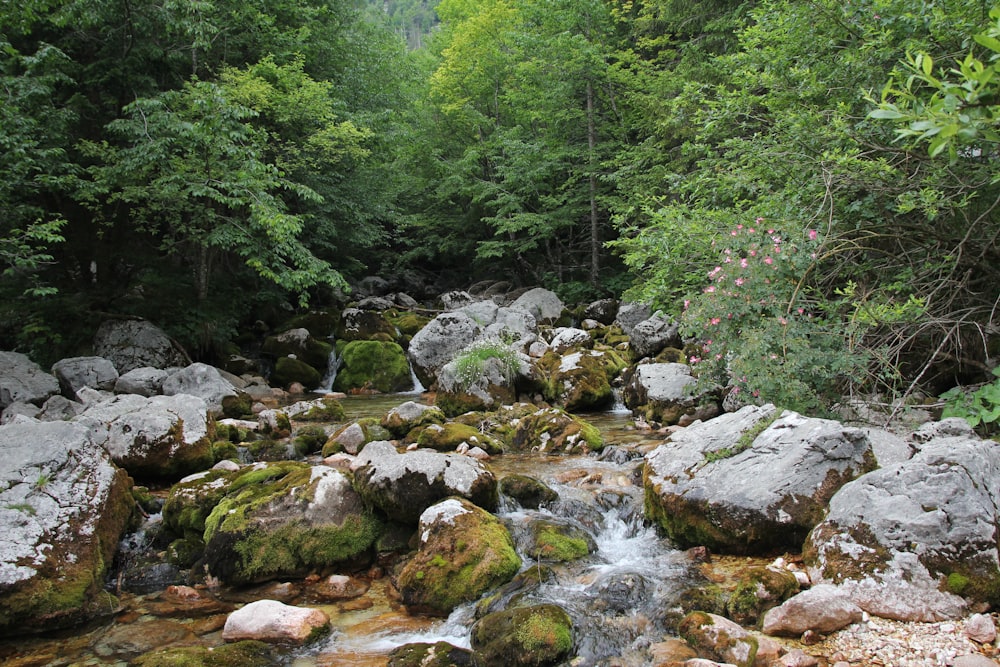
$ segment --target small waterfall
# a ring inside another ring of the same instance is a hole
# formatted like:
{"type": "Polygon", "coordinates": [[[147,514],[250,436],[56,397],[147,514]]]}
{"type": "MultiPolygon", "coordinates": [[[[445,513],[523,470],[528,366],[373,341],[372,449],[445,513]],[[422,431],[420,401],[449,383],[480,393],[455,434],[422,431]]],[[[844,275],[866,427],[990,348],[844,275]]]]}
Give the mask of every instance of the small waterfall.
{"type": "Polygon", "coordinates": [[[335,344],[329,356],[327,369],[321,381],[320,386],[316,389],[316,393],[331,393],[333,390],[333,385],[335,381],[340,364],[340,360],[337,353],[335,344]]]}
{"type": "Polygon", "coordinates": [[[427,390],[422,384],[416,374],[412,364],[410,364],[410,371],[413,388],[409,391],[400,393],[407,395],[418,395],[423,393],[427,390]]]}
{"type": "Polygon", "coordinates": [[[613,402],[610,412],[616,414],[631,414],[631,410],[626,406],[623,399],[622,390],[619,388],[612,388],[613,402]]]}

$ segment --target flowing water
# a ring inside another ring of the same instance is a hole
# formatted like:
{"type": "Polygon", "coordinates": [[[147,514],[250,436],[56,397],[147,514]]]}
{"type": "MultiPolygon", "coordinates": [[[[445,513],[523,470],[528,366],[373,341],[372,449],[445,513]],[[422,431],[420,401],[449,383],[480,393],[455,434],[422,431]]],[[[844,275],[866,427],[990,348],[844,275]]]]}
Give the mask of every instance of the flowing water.
{"type": "MultiPolygon", "coordinates": [[[[635,449],[655,443],[650,434],[633,429],[630,416],[621,409],[584,416],[602,430],[610,454],[603,457],[509,454],[493,458],[488,464],[499,479],[510,473],[528,474],[545,482],[559,493],[559,501],[540,510],[526,509],[505,498],[499,514],[509,527],[520,547],[532,521],[547,520],[568,524],[585,531],[593,542],[590,556],[572,563],[551,565],[555,576],[521,592],[528,601],[560,604],[574,620],[577,667],[637,667],[649,663],[644,648],[664,637],[670,612],[688,579],[689,562],[642,520],[641,458],[635,449]]],[[[332,617],[332,632],[326,640],[283,654],[281,663],[295,667],[384,666],[388,652],[404,643],[446,641],[460,647],[469,647],[470,629],[475,620],[475,605],[462,605],[447,620],[409,615],[393,597],[386,577],[373,579],[371,588],[361,599],[321,607],[332,617]]],[[[38,638],[12,645],[0,641],[0,662],[15,665],[125,665],[143,643],[120,640],[121,633],[151,637],[156,614],[149,614],[150,602],[158,597],[152,596],[123,596],[125,612],[95,628],[83,629],[60,638],[38,638]]],[[[352,396],[342,400],[349,419],[381,415],[405,400],[420,400],[411,393],[391,396],[352,396]]],[[[172,619],[173,624],[187,625],[197,636],[185,635],[186,640],[208,645],[220,644],[223,613],[214,619],[172,619]]],[[[141,543],[141,534],[128,538],[141,543]]],[[[525,568],[534,564],[525,556],[525,568]]],[[[164,645],[179,641],[168,637],[164,645]]]]}

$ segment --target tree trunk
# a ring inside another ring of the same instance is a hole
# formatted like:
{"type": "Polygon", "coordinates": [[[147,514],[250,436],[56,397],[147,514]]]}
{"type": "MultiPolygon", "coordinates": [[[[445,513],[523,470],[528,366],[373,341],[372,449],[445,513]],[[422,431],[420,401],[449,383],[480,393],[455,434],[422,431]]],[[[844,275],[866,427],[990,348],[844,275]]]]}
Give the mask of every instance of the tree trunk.
{"type": "Polygon", "coordinates": [[[601,240],[600,235],[597,196],[596,145],[597,140],[594,116],[594,93],[592,83],[588,80],[586,90],[588,148],[589,150],[589,179],[591,255],[590,270],[590,283],[597,288],[599,280],[601,240]]]}

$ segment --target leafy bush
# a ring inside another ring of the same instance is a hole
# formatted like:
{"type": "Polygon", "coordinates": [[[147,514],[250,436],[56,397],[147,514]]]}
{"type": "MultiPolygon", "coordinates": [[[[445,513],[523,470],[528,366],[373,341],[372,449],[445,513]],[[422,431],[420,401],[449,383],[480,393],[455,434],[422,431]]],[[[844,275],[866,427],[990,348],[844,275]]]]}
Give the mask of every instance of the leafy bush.
{"type": "Polygon", "coordinates": [[[707,274],[709,284],[686,304],[681,320],[683,334],[699,340],[701,355],[692,355],[689,360],[702,384],[732,386],[731,392],[749,394],[747,401],[767,401],[799,411],[822,410],[825,401],[836,397],[845,380],[859,375],[866,365],[866,355],[850,347],[836,310],[839,304],[830,302],[809,286],[809,279],[820,259],[824,248],[817,230],[806,230],[798,239],[759,218],[751,225],[737,224],[723,240],[713,241],[720,262],[707,274]]]}
{"type": "Polygon", "coordinates": [[[986,384],[971,392],[966,392],[963,387],[955,387],[940,396],[947,403],[942,414],[942,418],[953,417],[960,417],[964,419],[974,428],[987,433],[1000,430],[1000,368],[995,368],[992,374],[998,378],[991,383],[986,384]]]}

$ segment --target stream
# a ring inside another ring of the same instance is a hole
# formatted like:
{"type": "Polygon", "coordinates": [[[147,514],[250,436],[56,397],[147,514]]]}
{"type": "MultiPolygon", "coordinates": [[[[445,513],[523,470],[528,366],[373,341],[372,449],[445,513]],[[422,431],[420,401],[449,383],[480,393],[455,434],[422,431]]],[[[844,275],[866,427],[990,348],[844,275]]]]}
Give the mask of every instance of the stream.
{"type": "MultiPolygon", "coordinates": [[[[498,479],[515,472],[539,478],[559,493],[560,500],[542,510],[525,509],[504,497],[498,516],[507,523],[516,542],[531,521],[543,519],[567,523],[585,531],[592,540],[592,553],[580,561],[551,565],[554,576],[521,592],[529,603],[554,603],[564,608],[573,619],[576,645],[573,667],[639,667],[648,663],[647,647],[667,635],[668,616],[689,580],[690,561],[642,520],[641,454],[635,449],[658,441],[656,434],[635,430],[629,412],[620,409],[582,416],[600,428],[608,445],[603,456],[549,456],[533,454],[504,454],[487,462],[498,479]]],[[[166,617],[155,610],[159,592],[144,596],[122,595],[123,612],[95,627],[80,628],[57,635],[0,641],[0,663],[19,667],[49,665],[125,665],[140,653],[167,645],[219,645],[226,615],[185,617],[182,609],[166,617]]],[[[330,615],[333,625],[329,637],[304,647],[284,652],[279,664],[295,667],[384,666],[388,652],[405,643],[445,641],[467,649],[476,605],[462,605],[446,619],[408,615],[390,593],[387,577],[373,578],[369,591],[359,599],[319,607],[330,615]]],[[[348,420],[381,415],[406,400],[419,400],[419,395],[352,396],[342,400],[348,420]]],[[[275,587],[260,587],[259,597],[270,597],[275,587]]],[[[250,601],[256,594],[243,592],[239,601],[250,601]]],[[[536,564],[522,553],[525,569],[536,564]]]]}

